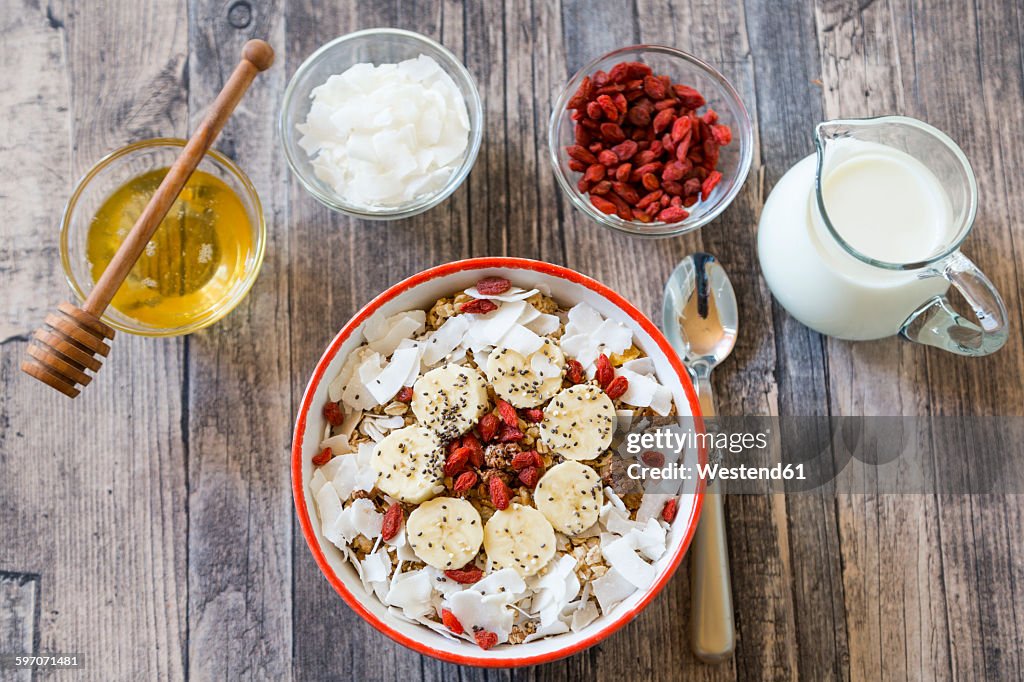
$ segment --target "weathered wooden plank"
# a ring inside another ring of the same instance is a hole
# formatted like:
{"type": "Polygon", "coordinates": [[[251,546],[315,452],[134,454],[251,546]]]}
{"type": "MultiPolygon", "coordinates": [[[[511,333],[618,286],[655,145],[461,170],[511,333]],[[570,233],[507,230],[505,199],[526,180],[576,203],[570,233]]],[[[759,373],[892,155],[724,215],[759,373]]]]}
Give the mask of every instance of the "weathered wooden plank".
{"type": "Polygon", "coordinates": [[[182,391],[188,401],[183,420],[187,448],[189,529],[188,675],[196,679],[289,678],[291,670],[291,504],[288,463],[291,416],[290,330],[277,322],[288,303],[288,242],[285,231],[287,171],[275,133],[280,94],[285,86],[284,2],[225,3],[192,0],[189,5],[190,44],[188,105],[191,125],[196,126],[238,61],[243,43],[253,37],[265,38],[277,51],[275,66],[257,77],[214,146],[234,159],[249,176],[260,195],[268,228],[266,255],[261,274],[249,296],[227,318],[187,339],[188,377],[182,391]]]}
{"type": "MultiPolygon", "coordinates": [[[[32,655],[38,653],[40,596],[39,591],[40,576],[37,574],[0,571],[0,655],[32,655]]],[[[21,669],[16,671],[5,670],[5,679],[14,680],[31,680],[33,672],[29,669],[21,669]]]]}
{"type": "Polygon", "coordinates": [[[62,202],[70,193],[73,181],[103,154],[138,137],[183,132],[185,120],[182,71],[186,52],[185,17],[178,6],[152,2],[98,6],[85,13],[70,5],[5,2],[0,17],[4,69],[2,114],[3,215],[18,217],[4,222],[3,272],[5,338],[15,337],[3,346],[0,450],[6,471],[0,489],[2,568],[38,572],[42,583],[38,651],[81,652],[90,663],[82,673],[92,679],[179,678],[183,676],[185,588],[184,536],[184,471],[180,432],[180,394],[174,389],[182,379],[180,343],[120,335],[102,372],[75,403],[66,400],[17,371],[25,344],[17,339],[38,325],[42,312],[69,295],[58,265],[57,228],[62,202]],[[110,42],[110,26],[117,26],[121,40],[110,42]]]}

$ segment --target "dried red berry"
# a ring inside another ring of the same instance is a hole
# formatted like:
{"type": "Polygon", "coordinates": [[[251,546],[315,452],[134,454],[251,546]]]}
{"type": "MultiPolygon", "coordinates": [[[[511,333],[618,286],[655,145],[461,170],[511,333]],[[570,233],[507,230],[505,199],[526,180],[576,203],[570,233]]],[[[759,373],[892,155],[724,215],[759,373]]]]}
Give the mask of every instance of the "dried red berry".
{"type": "Polygon", "coordinates": [[[593,153],[592,153],[584,147],[577,145],[572,145],[567,148],[567,152],[569,156],[588,165],[596,162],[597,160],[593,153]]]}
{"type": "Polygon", "coordinates": [[[528,467],[543,467],[543,460],[538,452],[532,451],[523,451],[515,454],[511,462],[511,468],[516,471],[520,471],[528,467]]]}
{"type": "Polygon", "coordinates": [[[638,146],[636,142],[632,140],[627,140],[613,147],[611,151],[614,152],[618,160],[625,161],[630,159],[638,150],[638,146]]]}
{"type": "Polygon", "coordinates": [[[584,180],[592,183],[596,183],[604,179],[607,172],[607,166],[597,163],[588,167],[584,174],[584,180]]]}
{"type": "Polygon", "coordinates": [[[655,116],[653,123],[653,129],[656,135],[669,126],[677,116],[675,111],[669,108],[670,109],[664,109],[655,116]]]}
{"type": "Polygon", "coordinates": [[[615,123],[602,123],[600,126],[600,131],[606,140],[613,143],[618,143],[626,140],[625,135],[621,127],[615,123]]]}
{"type": "Polygon", "coordinates": [[[493,632],[482,630],[474,632],[474,637],[479,647],[484,650],[488,650],[498,643],[498,636],[493,632]]]}
{"type": "Polygon", "coordinates": [[[344,420],[344,414],[338,402],[328,401],[323,405],[322,413],[324,417],[333,428],[342,424],[344,420]]]}
{"type": "Polygon", "coordinates": [[[681,105],[686,109],[698,109],[706,103],[702,95],[698,91],[691,87],[684,85],[677,84],[672,86],[673,92],[680,101],[681,105]]]}
{"type": "Polygon", "coordinates": [[[492,413],[489,413],[480,420],[478,427],[482,442],[491,442],[497,434],[501,423],[498,417],[492,413]]]}
{"type": "Polygon", "coordinates": [[[707,200],[713,190],[722,178],[722,174],[718,171],[712,171],[703,182],[701,186],[701,191],[702,199],[707,200]]]}
{"type": "Polygon", "coordinates": [[[567,104],[567,109],[577,109],[589,100],[593,92],[593,84],[590,76],[585,76],[579,87],[567,104]]]}
{"type": "Polygon", "coordinates": [[[586,376],[585,371],[581,363],[574,359],[568,359],[566,362],[566,379],[573,384],[580,384],[586,381],[586,376]]]}
{"type": "Polygon", "coordinates": [[[605,390],[608,397],[614,400],[620,398],[628,389],[628,380],[624,375],[616,377],[610,382],[605,390]]]}
{"type": "Polygon", "coordinates": [[[523,411],[523,418],[530,423],[538,423],[542,421],[544,416],[543,410],[539,408],[531,408],[523,411]]]}
{"type": "Polygon", "coordinates": [[[499,295],[504,293],[511,288],[511,282],[506,278],[495,276],[490,276],[479,280],[476,285],[477,290],[481,295],[486,296],[499,295]]]}
{"type": "Polygon", "coordinates": [[[484,299],[474,299],[474,300],[463,303],[459,306],[459,312],[466,313],[485,314],[497,310],[498,306],[490,300],[484,299]]]}
{"type": "Polygon", "coordinates": [[[529,466],[520,471],[518,477],[521,482],[526,486],[531,489],[535,487],[540,477],[540,472],[538,468],[533,466],[529,466]]]}
{"type": "Polygon", "coordinates": [[[661,100],[665,98],[667,94],[664,83],[659,78],[649,75],[644,78],[644,92],[653,100],[661,100]]]}
{"type": "Polygon", "coordinates": [[[461,440],[461,446],[470,449],[470,463],[476,467],[482,467],[484,464],[484,450],[482,445],[478,439],[471,433],[466,433],[461,440]]]}
{"type": "Polygon", "coordinates": [[[442,609],[441,616],[442,624],[450,630],[454,634],[458,635],[463,634],[465,630],[461,623],[449,609],[442,609]]]}
{"type": "Polygon", "coordinates": [[[730,144],[732,137],[731,129],[726,125],[712,125],[712,137],[718,145],[723,146],[730,144]]]}
{"type": "Polygon", "coordinates": [[[666,522],[671,523],[673,522],[677,514],[678,502],[676,498],[673,498],[667,501],[662,511],[662,517],[666,522]]]}
{"type": "Polygon", "coordinates": [[[392,539],[398,534],[404,520],[402,505],[398,503],[393,503],[387,510],[384,515],[381,533],[382,540],[387,541],[392,539]]]}
{"type": "Polygon", "coordinates": [[[454,493],[459,494],[466,492],[474,487],[478,481],[478,475],[472,470],[462,472],[455,481],[453,487],[454,493]]]}
{"type": "Polygon", "coordinates": [[[469,448],[462,446],[451,453],[446,460],[443,467],[445,476],[450,477],[454,477],[459,473],[465,469],[468,464],[471,452],[469,448]]]}
{"type": "Polygon", "coordinates": [[[411,402],[413,395],[413,391],[412,387],[405,386],[400,389],[396,395],[395,399],[400,402],[407,403],[411,402]]]}
{"type": "Polygon", "coordinates": [[[596,368],[595,377],[602,388],[605,390],[614,377],[614,370],[607,356],[601,353],[596,360],[596,368]]]}
{"type": "Polygon", "coordinates": [[[510,428],[518,428],[518,417],[515,408],[509,403],[503,400],[499,399],[497,401],[497,411],[502,421],[510,428]]]}
{"type": "Polygon", "coordinates": [[[321,466],[327,463],[333,457],[333,453],[330,447],[326,447],[311,458],[312,464],[315,466],[321,466]]]}
{"type": "Polygon", "coordinates": [[[665,463],[665,456],[660,452],[651,450],[653,451],[647,451],[641,454],[640,459],[646,465],[650,467],[659,468],[663,467],[665,463]]]}
{"type": "MultiPolygon", "coordinates": [[[[678,222],[687,218],[690,214],[684,208],[676,206],[671,206],[658,213],[657,219],[662,222],[671,223],[678,222]]],[[[679,198],[678,196],[673,198],[679,198]]]]}
{"type": "Polygon", "coordinates": [[[517,442],[523,439],[525,434],[517,427],[511,427],[506,424],[500,429],[498,436],[498,441],[503,443],[512,442],[517,442]]]}
{"type": "Polygon", "coordinates": [[[498,476],[492,476],[488,485],[490,498],[493,505],[496,509],[503,510],[509,506],[511,494],[508,487],[502,479],[498,476]]]}
{"type": "Polygon", "coordinates": [[[611,215],[616,213],[617,209],[615,204],[599,195],[591,192],[590,199],[591,202],[600,212],[611,215]]]}
{"type": "Polygon", "coordinates": [[[483,571],[479,568],[472,564],[468,564],[460,569],[449,569],[444,571],[445,576],[461,584],[470,584],[478,582],[483,576],[483,571]]]}

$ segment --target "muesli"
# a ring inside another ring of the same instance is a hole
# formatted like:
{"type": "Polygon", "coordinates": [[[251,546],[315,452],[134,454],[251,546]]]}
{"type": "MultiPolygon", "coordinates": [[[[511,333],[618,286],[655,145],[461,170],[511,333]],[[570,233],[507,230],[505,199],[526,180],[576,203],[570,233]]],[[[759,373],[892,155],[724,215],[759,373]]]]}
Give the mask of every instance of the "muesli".
{"type": "Polygon", "coordinates": [[[616,416],[674,416],[673,393],[656,379],[652,361],[635,345],[631,329],[582,302],[566,310],[539,288],[523,289],[500,277],[488,277],[466,290],[438,300],[429,308],[370,318],[364,327],[365,342],[352,352],[329,387],[329,400],[322,410],[327,423],[311,484],[323,534],[352,564],[366,588],[397,617],[419,623],[447,637],[467,639],[485,649],[503,643],[516,644],[584,628],[638,589],[648,589],[655,579],[654,563],[663,556],[676,506],[674,496],[642,494],[626,485],[612,458],[616,416]]]}

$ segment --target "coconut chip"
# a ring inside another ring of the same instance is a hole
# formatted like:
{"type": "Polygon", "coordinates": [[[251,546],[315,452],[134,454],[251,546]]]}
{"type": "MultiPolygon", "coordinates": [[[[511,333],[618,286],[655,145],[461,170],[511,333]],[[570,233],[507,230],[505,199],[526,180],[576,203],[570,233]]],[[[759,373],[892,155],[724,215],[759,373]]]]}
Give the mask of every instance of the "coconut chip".
{"type": "Polygon", "coordinates": [[[537,289],[526,290],[516,286],[512,286],[503,293],[494,295],[485,295],[480,293],[475,286],[465,290],[464,293],[475,299],[486,299],[505,302],[512,302],[524,300],[538,293],[537,289]]]}

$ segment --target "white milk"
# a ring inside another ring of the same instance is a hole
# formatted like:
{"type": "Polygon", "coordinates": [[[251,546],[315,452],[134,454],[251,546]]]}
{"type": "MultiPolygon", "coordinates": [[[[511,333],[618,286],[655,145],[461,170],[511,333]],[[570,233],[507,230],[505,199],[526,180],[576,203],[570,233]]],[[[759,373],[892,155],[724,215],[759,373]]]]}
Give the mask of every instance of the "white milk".
{"type": "MultiPolygon", "coordinates": [[[[945,292],[950,283],[941,277],[919,278],[919,271],[895,271],[869,265],[847,253],[826,228],[818,211],[815,192],[816,154],[801,160],[780,179],[765,203],[759,222],[758,251],[764,276],[775,298],[800,322],[825,335],[857,340],[882,338],[898,333],[905,320],[926,301],[945,292]]],[[[850,246],[874,260],[901,263],[921,261],[938,252],[950,241],[953,227],[949,200],[937,178],[924,165],[904,152],[882,145],[850,139],[839,141],[830,155],[821,185],[827,212],[834,226],[850,246]]]]}

